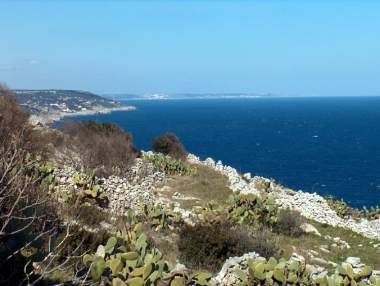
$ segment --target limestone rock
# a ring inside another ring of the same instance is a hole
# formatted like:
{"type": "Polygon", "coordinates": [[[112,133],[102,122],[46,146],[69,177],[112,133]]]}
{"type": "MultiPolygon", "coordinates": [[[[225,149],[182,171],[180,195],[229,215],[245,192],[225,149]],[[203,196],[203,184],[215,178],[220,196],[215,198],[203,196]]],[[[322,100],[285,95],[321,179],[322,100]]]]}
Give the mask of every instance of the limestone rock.
{"type": "Polygon", "coordinates": [[[301,228],[305,233],[314,234],[318,236],[322,236],[321,235],[317,228],[312,225],[308,223],[303,223],[301,226],[301,228]]]}
{"type": "Polygon", "coordinates": [[[239,257],[231,257],[225,261],[219,273],[212,279],[212,283],[222,286],[224,285],[229,286],[236,285],[238,281],[235,271],[238,268],[242,270],[247,272],[248,265],[247,264],[247,260],[250,259],[256,259],[260,257],[257,253],[253,252],[251,252],[239,257]]]}

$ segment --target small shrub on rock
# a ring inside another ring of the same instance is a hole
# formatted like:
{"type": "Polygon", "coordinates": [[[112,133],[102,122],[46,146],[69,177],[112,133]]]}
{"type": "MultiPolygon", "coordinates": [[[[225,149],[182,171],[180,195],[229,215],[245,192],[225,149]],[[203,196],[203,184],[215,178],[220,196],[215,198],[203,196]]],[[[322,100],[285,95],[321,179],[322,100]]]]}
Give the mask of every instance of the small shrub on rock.
{"type": "Polygon", "coordinates": [[[372,207],[369,209],[364,206],[363,208],[354,208],[349,206],[343,199],[339,200],[335,199],[331,196],[328,196],[324,198],[332,210],[333,209],[337,214],[337,215],[343,218],[352,218],[358,220],[362,218],[369,220],[376,220],[380,218],[380,207],[378,206],[372,207]]]}
{"type": "Polygon", "coordinates": [[[185,159],[188,153],[176,135],[172,133],[166,133],[168,134],[161,135],[155,138],[154,139],[152,143],[152,147],[155,152],[158,152],[172,157],[178,159],[185,159]]]}
{"type": "Polygon", "coordinates": [[[274,230],[278,233],[279,233],[291,236],[297,236],[303,234],[304,232],[301,227],[301,226],[305,221],[305,220],[301,215],[299,212],[292,210],[288,209],[284,209],[279,211],[276,224],[275,225],[274,230]]]}
{"type": "Polygon", "coordinates": [[[347,203],[342,200],[337,200],[332,197],[333,196],[329,196],[325,198],[326,200],[326,201],[330,207],[331,208],[336,211],[337,215],[343,218],[347,218],[352,216],[356,216],[353,209],[347,205],[347,203]]]}

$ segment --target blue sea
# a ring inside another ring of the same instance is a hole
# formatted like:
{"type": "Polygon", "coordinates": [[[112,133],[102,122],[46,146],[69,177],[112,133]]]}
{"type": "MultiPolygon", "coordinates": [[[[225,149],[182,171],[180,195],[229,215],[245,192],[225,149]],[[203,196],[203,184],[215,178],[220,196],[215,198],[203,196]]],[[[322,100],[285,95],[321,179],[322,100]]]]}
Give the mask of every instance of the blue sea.
{"type": "Polygon", "coordinates": [[[149,151],[153,137],[166,132],[175,132],[188,150],[202,158],[210,157],[232,166],[241,172],[250,172],[255,175],[270,177],[291,188],[345,199],[351,206],[367,206],[380,205],[380,97],[337,97],[287,98],[272,97],[268,98],[238,99],[160,100],[136,100],[126,102],[137,107],[135,112],[115,112],[108,114],[76,117],[70,119],[85,120],[112,121],[133,134],[135,146],[149,151]]]}

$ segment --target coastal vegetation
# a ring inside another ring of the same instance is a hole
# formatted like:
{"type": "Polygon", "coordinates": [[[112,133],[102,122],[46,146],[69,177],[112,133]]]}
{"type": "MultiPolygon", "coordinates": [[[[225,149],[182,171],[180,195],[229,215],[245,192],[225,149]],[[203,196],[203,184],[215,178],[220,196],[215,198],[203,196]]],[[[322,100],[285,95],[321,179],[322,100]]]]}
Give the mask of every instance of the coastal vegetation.
{"type": "MultiPolygon", "coordinates": [[[[298,211],[279,207],[270,182],[258,180],[259,191],[247,193],[232,191],[231,180],[232,173],[224,174],[219,164],[218,170],[188,160],[186,149],[174,134],[167,134],[154,139],[155,153],[141,152],[133,145],[132,136],[112,123],[86,122],[69,122],[60,130],[30,124],[28,115],[19,107],[9,91],[4,86],[0,88],[0,285],[105,285],[120,286],[168,285],[172,286],[193,285],[217,285],[218,277],[230,257],[252,255],[244,261],[244,267],[232,267],[222,278],[234,275],[234,283],[228,285],[380,285],[380,280],[373,269],[380,269],[380,244],[378,240],[365,237],[350,230],[308,220],[298,211]],[[364,264],[344,262],[351,256],[359,256],[364,264]]],[[[252,182],[246,177],[241,180],[248,184],[252,182]]],[[[342,216],[353,215],[343,211],[342,216]]]]}
{"type": "Polygon", "coordinates": [[[367,208],[366,207],[360,208],[354,208],[349,206],[343,199],[339,200],[335,199],[331,196],[326,196],[326,200],[331,208],[334,209],[339,216],[344,218],[349,217],[359,220],[360,218],[364,218],[370,220],[375,220],[380,219],[380,208],[379,206],[367,208]]]}
{"type": "MultiPolygon", "coordinates": [[[[54,201],[47,194],[47,187],[51,179],[50,170],[43,159],[46,153],[43,142],[44,138],[41,132],[33,128],[28,122],[28,115],[21,110],[10,92],[4,87],[0,87],[0,210],[0,275],[4,284],[17,285],[21,280],[28,281],[32,279],[38,281],[42,278],[29,274],[32,267],[31,262],[28,258],[38,254],[41,260],[46,262],[48,266],[41,271],[53,271],[56,266],[50,267],[52,263],[56,258],[51,249],[51,240],[60,241],[57,237],[61,227],[61,222],[56,209],[54,201]]],[[[59,254],[59,246],[55,253],[59,254]]]]}

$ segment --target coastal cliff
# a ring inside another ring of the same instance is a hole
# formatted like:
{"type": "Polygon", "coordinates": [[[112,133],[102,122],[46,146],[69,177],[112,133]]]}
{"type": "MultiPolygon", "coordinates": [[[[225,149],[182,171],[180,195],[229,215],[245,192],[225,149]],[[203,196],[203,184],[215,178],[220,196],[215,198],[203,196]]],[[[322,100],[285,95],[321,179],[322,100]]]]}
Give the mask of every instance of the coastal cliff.
{"type": "Polygon", "coordinates": [[[7,276],[9,268],[18,273],[11,281],[26,281],[30,284],[41,282],[74,285],[129,285],[133,286],[156,285],[182,286],[189,285],[380,285],[380,221],[378,209],[371,212],[350,209],[340,201],[337,209],[335,203],[318,195],[292,190],[266,178],[239,173],[235,168],[209,158],[203,160],[187,152],[177,136],[173,134],[165,134],[154,139],[152,146],[155,152],[138,150],[133,144],[132,136],[114,124],[89,121],[67,123],[59,130],[41,124],[31,125],[29,116],[22,111],[6,89],[0,89],[0,135],[1,139],[0,158],[0,205],[3,214],[0,218],[0,274],[7,276]]]}

